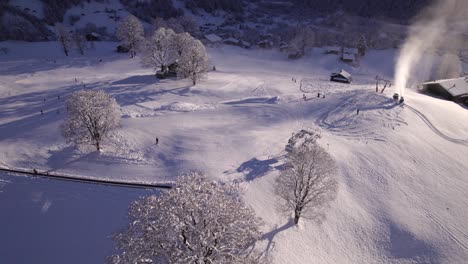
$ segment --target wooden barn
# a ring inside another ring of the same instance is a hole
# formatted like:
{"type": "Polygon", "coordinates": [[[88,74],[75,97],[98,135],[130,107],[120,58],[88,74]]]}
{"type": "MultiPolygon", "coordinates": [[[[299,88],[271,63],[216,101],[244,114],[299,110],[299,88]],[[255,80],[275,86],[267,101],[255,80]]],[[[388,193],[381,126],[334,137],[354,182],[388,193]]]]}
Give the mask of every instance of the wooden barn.
{"type": "Polygon", "coordinates": [[[461,77],[459,78],[447,79],[425,82],[420,85],[424,91],[440,96],[448,100],[451,100],[455,102],[460,103],[468,104],[468,77],[461,77]]]}
{"type": "Polygon", "coordinates": [[[330,77],[330,81],[341,82],[346,83],[350,83],[352,80],[352,75],[346,71],[345,70],[341,70],[338,72],[332,73],[330,77]]]}

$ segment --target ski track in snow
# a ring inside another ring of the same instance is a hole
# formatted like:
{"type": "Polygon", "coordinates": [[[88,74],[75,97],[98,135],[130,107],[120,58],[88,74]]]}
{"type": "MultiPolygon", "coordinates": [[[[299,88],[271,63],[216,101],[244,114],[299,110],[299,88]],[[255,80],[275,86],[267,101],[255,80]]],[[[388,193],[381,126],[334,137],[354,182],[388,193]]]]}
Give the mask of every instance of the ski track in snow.
{"type": "Polygon", "coordinates": [[[442,220],[438,217],[426,209],[415,201],[410,199],[408,194],[404,190],[400,189],[401,192],[406,196],[408,200],[412,200],[411,201],[412,206],[425,214],[425,216],[435,224],[444,232],[448,235],[449,239],[465,250],[468,250],[468,235],[454,225],[450,225],[444,224],[442,220]],[[461,241],[466,239],[466,242],[461,241]],[[460,238],[461,235],[464,238],[460,238]]]}
{"type": "Polygon", "coordinates": [[[390,128],[394,131],[396,127],[406,123],[400,115],[402,109],[394,104],[392,100],[380,95],[370,92],[356,92],[344,97],[340,102],[337,107],[328,112],[326,112],[318,122],[320,126],[326,129],[335,135],[345,137],[349,139],[371,140],[378,141],[386,141],[381,129],[378,129],[382,126],[390,128]],[[360,114],[357,114],[357,109],[360,109],[360,114]],[[375,119],[379,120],[377,123],[375,119]]]}
{"type": "Polygon", "coordinates": [[[406,107],[416,114],[432,131],[441,137],[450,142],[466,146],[468,146],[468,140],[458,139],[450,137],[441,132],[425,115],[413,107],[410,106],[406,104],[404,106],[406,107]]]}

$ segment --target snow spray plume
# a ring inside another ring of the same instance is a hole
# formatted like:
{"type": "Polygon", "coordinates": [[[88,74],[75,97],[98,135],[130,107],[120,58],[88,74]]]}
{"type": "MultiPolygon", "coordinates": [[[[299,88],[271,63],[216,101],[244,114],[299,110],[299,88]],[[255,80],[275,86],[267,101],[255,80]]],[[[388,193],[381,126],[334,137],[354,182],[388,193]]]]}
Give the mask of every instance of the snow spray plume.
{"type": "MultiPolygon", "coordinates": [[[[406,88],[417,81],[422,81],[428,78],[428,73],[433,65],[432,56],[423,56],[429,52],[438,51],[448,52],[445,55],[452,55],[445,58],[454,58],[453,53],[460,49],[461,28],[462,22],[466,22],[468,13],[468,0],[437,0],[433,4],[422,11],[414,20],[409,30],[407,39],[401,49],[399,55],[396,65],[395,76],[395,86],[399,94],[403,96],[406,88]],[[418,76],[419,80],[411,80],[410,77],[416,75],[416,69],[425,71],[426,76],[418,76]]],[[[454,64],[461,65],[457,56],[454,64]]],[[[446,62],[444,64],[448,67],[446,62]]]]}

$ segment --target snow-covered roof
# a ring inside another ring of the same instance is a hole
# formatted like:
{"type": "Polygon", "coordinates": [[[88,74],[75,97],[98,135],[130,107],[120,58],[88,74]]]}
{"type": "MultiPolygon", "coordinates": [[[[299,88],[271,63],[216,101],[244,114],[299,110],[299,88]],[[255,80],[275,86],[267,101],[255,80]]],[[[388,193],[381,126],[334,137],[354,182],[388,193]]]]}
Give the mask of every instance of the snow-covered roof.
{"type": "Polygon", "coordinates": [[[461,78],[446,79],[433,81],[422,83],[422,85],[434,84],[438,84],[454,97],[466,94],[468,94],[468,77],[459,77],[461,78]]]}
{"type": "Polygon", "coordinates": [[[339,47],[333,46],[331,47],[327,47],[326,51],[327,49],[327,51],[340,52],[341,50],[341,48],[339,47]]]}
{"type": "Polygon", "coordinates": [[[252,45],[248,42],[243,40],[242,39],[241,44],[246,47],[250,47],[252,45]]]}
{"type": "Polygon", "coordinates": [[[205,38],[212,42],[218,42],[222,40],[222,38],[215,34],[207,34],[209,35],[205,35],[205,38]]]}
{"type": "Polygon", "coordinates": [[[338,72],[339,71],[332,73],[332,76],[339,75],[340,75],[348,79],[351,78],[352,75],[348,72],[342,69],[338,72]]]}
{"type": "Polygon", "coordinates": [[[226,42],[229,43],[236,43],[236,44],[240,42],[240,40],[236,39],[231,37],[231,38],[224,39],[225,44],[226,42]]]}
{"type": "Polygon", "coordinates": [[[353,54],[345,54],[347,53],[343,54],[343,60],[349,60],[354,61],[355,59],[355,55],[353,54]]]}
{"type": "Polygon", "coordinates": [[[343,53],[348,54],[358,54],[358,49],[356,48],[344,48],[343,53]]]}

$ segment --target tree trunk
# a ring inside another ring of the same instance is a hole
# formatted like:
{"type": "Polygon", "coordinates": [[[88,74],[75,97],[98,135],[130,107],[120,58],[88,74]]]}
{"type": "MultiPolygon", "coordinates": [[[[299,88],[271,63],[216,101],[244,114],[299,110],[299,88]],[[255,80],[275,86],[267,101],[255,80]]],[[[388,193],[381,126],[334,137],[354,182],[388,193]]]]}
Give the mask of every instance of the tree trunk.
{"type": "Polygon", "coordinates": [[[296,207],[295,212],[294,219],[294,223],[297,225],[299,221],[302,209],[297,209],[296,207]]]}
{"type": "Polygon", "coordinates": [[[62,41],[62,44],[65,55],[68,56],[68,49],[67,51],[66,45],[64,41],[62,41]]]}
{"type": "Polygon", "coordinates": [[[295,213],[294,220],[294,224],[296,224],[297,225],[299,221],[300,217],[297,213],[296,211],[295,213]]]}
{"type": "Polygon", "coordinates": [[[100,142],[98,141],[96,141],[96,147],[97,151],[100,151],[100,142]]]}

